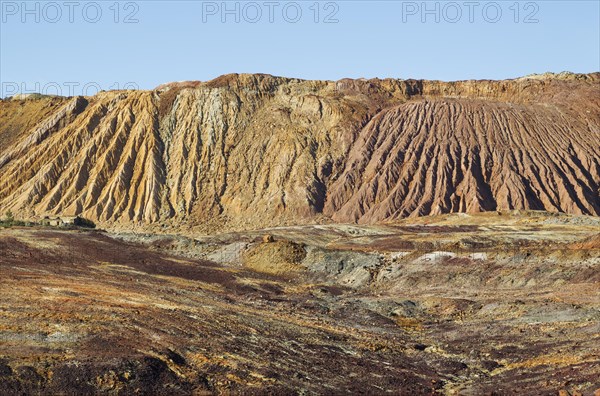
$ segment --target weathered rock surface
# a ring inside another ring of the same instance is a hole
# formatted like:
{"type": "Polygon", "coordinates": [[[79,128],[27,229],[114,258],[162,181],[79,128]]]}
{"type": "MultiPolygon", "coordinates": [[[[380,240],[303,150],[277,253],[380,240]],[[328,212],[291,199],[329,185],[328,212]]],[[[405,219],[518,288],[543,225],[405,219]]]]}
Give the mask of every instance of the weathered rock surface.
{"type": "Polygon", "coordinates": [[[2,395],[41,394],[261,395],[320,394],[419,395],[552,395],[563,394],[591,396],[600,386],[600,251],[597,241],[600,217],[516,213],[496,214],[450,215],[405,219],[392,225],[314,225],[209,235],[194,239],[180,236],[132,233],[120,235],[97,231],[31,227],[0,228],[0,387],[2,395]],[[262,241],[267,232],[275,241],[262,241]]]}
{"type": "Polygon", "coordinates": [[[301,224],[328,221],[369,223],[417,215],[511,209],[536,209],[567,213],[600,215],[600,72],[587,75],[544,75],[504,81],[465,81],[452,83],[410,80],[371,80],[307,81],[260,75],[228,75],[209,82],[171,83],[150,91],[104,92],[88,98],[48,98],[1,101],[0,111],[0,211],[12,210],[18,217],[37,217],[47,214],[81,214],[105,226],[125,227],[161,225],[174,228],[241,229],[267,225],[301,224]]]}

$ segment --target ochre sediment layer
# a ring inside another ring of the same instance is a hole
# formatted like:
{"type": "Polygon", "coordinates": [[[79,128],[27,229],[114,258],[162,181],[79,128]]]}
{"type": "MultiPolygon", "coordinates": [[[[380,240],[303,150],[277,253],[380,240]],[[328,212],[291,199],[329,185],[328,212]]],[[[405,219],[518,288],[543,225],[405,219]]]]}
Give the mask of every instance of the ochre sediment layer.
{"type": "Polygon", "coordinates": [[[329,221],[371,223],[404,217],[454,212],[471,212],[511,209],[529,209],[576,214],[600,215],[600,73],[541,76],[502,81],[467,81],[450,83],[412,80],[370,80],[308,81],[260,75],[228,75],[209,82],[167,84],[152,91],[105,91],[93,97],[2,100],[0,106],[0,211],[12,211],[17,217],[34,218],[49,214],[80,214],[101,224],[127,227],[161,225],[181,228],[198,226],[235,229],[329,221]]]}

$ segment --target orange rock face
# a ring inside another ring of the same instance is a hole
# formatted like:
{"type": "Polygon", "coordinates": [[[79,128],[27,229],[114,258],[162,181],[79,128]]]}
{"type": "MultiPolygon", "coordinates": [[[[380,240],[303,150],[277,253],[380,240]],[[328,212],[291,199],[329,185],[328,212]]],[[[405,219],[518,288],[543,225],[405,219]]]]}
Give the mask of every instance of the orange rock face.
{"type": "Polygon", "coordinates": [[[407,80],[374,80],[308,81],[260,75],[228,75],[206,83],[167,84],[152,91],[103,92],[93,97],[11,100],[0,101],[0,213],[10,210],[18,217],[80,214],[102,225],[151,227],[165,224],[180,228],[208,225],[221,230],[328,221],[371,223],[403,217],[444,213],[515,209],[531,209],[578,214],[600,215],[600,73],[585,75],[547,75],[503,81],[446,82],[407,80]]]}

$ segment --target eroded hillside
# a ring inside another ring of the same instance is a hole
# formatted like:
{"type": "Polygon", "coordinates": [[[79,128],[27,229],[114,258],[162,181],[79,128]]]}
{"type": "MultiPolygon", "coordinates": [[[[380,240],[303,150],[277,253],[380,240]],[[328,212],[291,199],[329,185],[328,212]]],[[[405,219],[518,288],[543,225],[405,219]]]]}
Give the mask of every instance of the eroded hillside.
{"type": "Polygon", "coordinates": [[[308,81],[260,75],[228,75],[209,82],[167,84],[152,91],[111,91],[91,97],[3,100],[0,104],[0,208],[27,219],[50,214],[81,214],[103,225],[116,227],[151,226],[215,229],[241,229],[262,226],[336,221],[369,223],[410,216],[456,212],[473,212],[502,209],[535,209],[576,214],[600,215],[600,72],[588,75],[551,75],[503,81],[468,81],[451,83],[410,80],[372,80],[308,81]]]}

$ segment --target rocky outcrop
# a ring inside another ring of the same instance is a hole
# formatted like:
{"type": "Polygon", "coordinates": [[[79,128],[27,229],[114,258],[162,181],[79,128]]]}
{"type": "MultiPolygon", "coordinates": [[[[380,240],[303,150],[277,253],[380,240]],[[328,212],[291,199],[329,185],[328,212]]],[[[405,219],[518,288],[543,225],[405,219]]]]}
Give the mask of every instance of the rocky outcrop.
{"type": "MultiPolygon", "coordinates": [[[[0,209],[26,218],[45,214],[82,215],[100,224],[188,227],[237,228],[329,221],[369,223],[409,216],[454,212],[472,212],[502,209],[534,209],[600,216],[600,73],[532,76],[515,80],[446,82],[413,80],[376,80],[307,81],[260,75],[227,75],[206,83],[190,82],[167,84],[152,91],[113,91],[86,98],[54,99],[52,111],[32,127],[26,123],[14,100],[0,102],[0,140],[10,144],[0,146],[0,209]],[[1,139],[17,131],[18,139],[1,139]]],[[[49,101],[29,99],[26,110],[39,115],[49,101]]]]}

